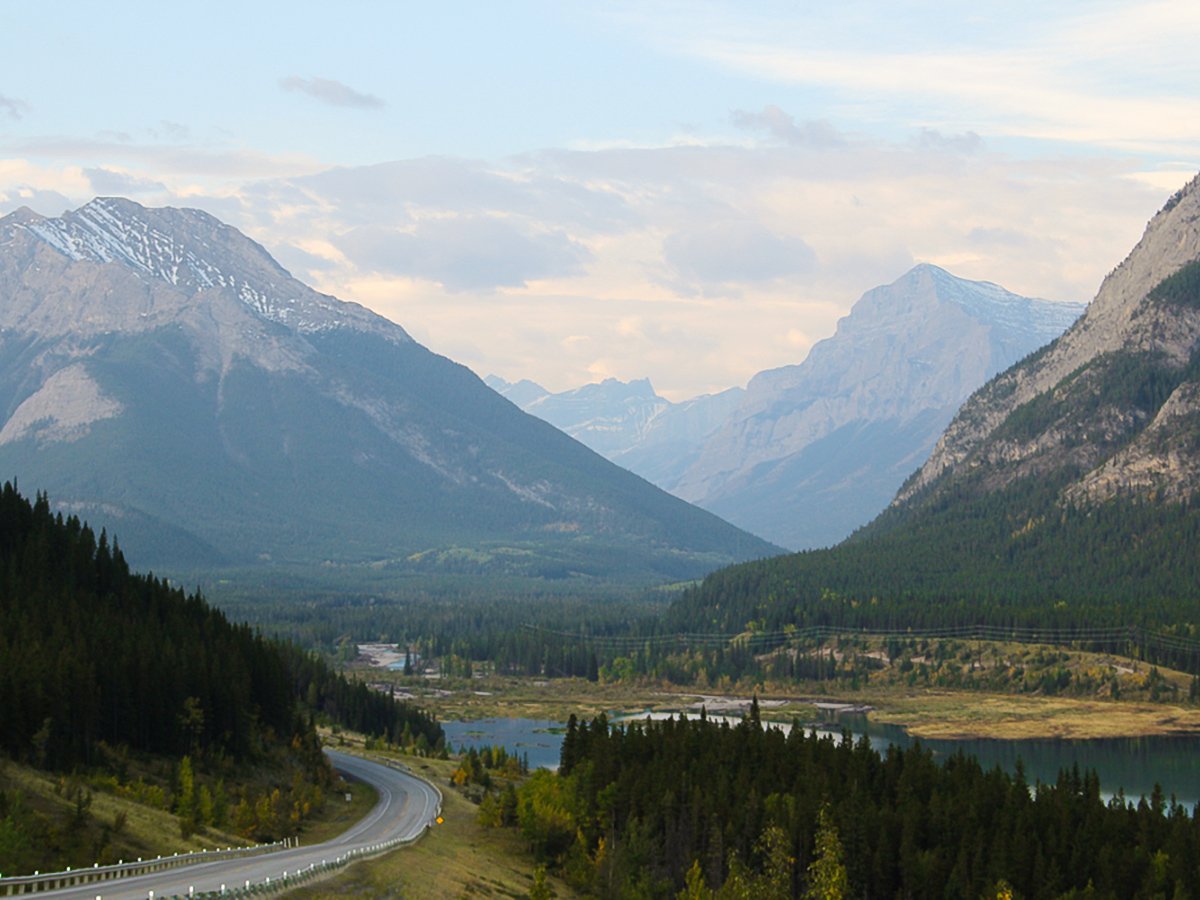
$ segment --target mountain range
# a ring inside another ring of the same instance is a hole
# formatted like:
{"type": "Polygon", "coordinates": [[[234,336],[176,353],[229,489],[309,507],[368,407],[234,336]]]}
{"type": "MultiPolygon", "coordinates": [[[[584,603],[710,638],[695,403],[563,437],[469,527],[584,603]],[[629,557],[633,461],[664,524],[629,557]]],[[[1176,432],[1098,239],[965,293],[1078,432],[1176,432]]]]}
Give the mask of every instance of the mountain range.
{"type": "Polygon", "coordinates": [[[47,491],[57,506],[116,533],[133,564],[177,570],[226,566],[371,566],[384,569],[566,577],[692,577],[726,562],[771,554],[776,548],[652,486],[495,394],[467,369],[418,345],[401,327],[360,306],[315,292],[286,273],[259,244],[204,212],[188,209],[148,209],[126,199],[101,198],[57,219],[23,209],[0,219],[0,474],[18,480],[23,491],[47,491]]]}
{"type": "Polygon", "coordinates": [[[624,383],[612,379],[555,395],[527,380],[512,384],[490,375],[486,382],[521,406],[659,486],[777,544],[794,549],[828,546],[843,539],[886,507],[908,475],[923,463],[961,404],[989,378],[1060,335],[1082,312],[1085,306],[1018,296],[992,283],[963,280],[933,265],[922,263],[891,284],[868,291],[838,324],[835,335],[816,344],[802,363],[757,373],[744,392],[736,388],[675,405],[656,395],[647,380],[624,383]]]}
{"type": "Polygon", "coordinates": [[[1200,577],[1200,294],[1200,181],[1198,176],[1168,201],[1125,260],[1108,275],[1086,311],[1062,336],[986,382],[957,412],[924,465],[907,480],[885,512],[834,549],[794,554],[723,570],[681,599],[670,617],[675,628],[780,628],[790,623],[842,621],[865,627],[991,623],[1003,627],[1127,627],[1134,622],[1153,622],[1188,638],[1196,632],[1195,586],[1200,577]]]}

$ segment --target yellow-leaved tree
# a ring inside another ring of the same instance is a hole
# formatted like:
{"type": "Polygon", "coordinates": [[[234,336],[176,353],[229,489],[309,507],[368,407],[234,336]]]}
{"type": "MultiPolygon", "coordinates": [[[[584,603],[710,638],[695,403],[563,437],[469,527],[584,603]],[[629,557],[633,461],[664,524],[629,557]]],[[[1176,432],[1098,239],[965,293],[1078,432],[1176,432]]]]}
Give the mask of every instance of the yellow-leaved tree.
{"type": "Polygon", "coordinates": [[[809,884],[807,896],[813,900],[844,900],[848,893],[848,878],[847,871],[843,863],[843,850],[836,828],[829,813],[828,804],[819,811],[815,858],[808,868],[809,884]]]}

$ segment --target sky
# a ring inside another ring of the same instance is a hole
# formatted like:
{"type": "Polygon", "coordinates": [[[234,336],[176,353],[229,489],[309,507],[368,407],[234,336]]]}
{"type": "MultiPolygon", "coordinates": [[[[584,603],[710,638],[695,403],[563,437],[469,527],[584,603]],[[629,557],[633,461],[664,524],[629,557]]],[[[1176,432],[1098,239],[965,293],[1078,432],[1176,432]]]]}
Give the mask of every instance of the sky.
{"type": "Polygon", "coordinates": [[[296,277],[327,293],[364,304],[400,324],[421,342],[485,375],[531,379],[556,392],[606,378],[649,378],[660,394],[676,401],[742,384],[762,369],[798,363],[866,290],[895,280],[921,261],[1051,301],[1087,301],[1138,240],[1148,219],[1200,169],[1200,6],[1195,0],[1124,2],[811,2],[457,0],[453,3],[107,2],[0,2],[0,215],[23,206],[54,216],[99,196],[124,195],[148,206],[193,206],[214,214],[261,242],[296,277]]]}

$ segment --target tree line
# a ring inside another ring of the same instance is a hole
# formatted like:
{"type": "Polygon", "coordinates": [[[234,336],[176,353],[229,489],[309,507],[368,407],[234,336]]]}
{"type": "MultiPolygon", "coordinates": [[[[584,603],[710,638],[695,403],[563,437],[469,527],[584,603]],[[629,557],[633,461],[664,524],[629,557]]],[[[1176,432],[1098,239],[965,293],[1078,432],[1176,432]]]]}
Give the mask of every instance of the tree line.
{"type": "Polygon", "coordinates": [[[53,513],[45,494],[30,502],[10,482],[0,490],[0,669],[0,750],[45,768],[60,769],[100,763],[100,743],[153,754],[220,753],[242,761],[264,756],[273,745],[313,732],[312,712],[371,734],[408,729],[425,733],[431,745],[441,737],[441,729],[431,717],[347,680],[311,654],[269,639],[246,624],[234,624],[196,593],[189,594],[157,577],[132,573],[117,545],[103,532],[98,536],[76,517],[53,513]]]}
{"type": "Polygon", "coordinates": [[[1200,505],[1188,501],[1164,504],[1122,498],[1095,508],[1060,507],[1056,500],[1065,478],[1027,479],[1006,491],[984,496],[957,495],[940,498],[937,510],[886,513],[857,538],[832,549],[803,552],[722,569],[681,594],[662,621],[664,632],[740,632],[827,627],[845,630],[920,630],[981,625],[1044,631],[1136,626],[1200,640],[1200,618],[1194,586],[1200,575],[1200,505]]]}
{"type": "Polygon", "coordinates": [[[519,791],[517,825],[536,855],[581,889],[604,898],[855,896],[923,898],[1139,898],[1200,896],[1200,819],[1156,790],[1150,798],[1131,803],[1121,795],[1105,803],[1094,772],[1064,769],[1055,783],[1028,785],[1022,771],[984,770],[975,758],[959,754],[940,762],[919,745],[878,753],[863,739],[819,737],[794,724],[789,733],[761,726],[756,703],[745,720],[737,725],[685,719],[611,725],[602,715],[587,725],[570,720],[558,772],[537,771],[519,791]]]}

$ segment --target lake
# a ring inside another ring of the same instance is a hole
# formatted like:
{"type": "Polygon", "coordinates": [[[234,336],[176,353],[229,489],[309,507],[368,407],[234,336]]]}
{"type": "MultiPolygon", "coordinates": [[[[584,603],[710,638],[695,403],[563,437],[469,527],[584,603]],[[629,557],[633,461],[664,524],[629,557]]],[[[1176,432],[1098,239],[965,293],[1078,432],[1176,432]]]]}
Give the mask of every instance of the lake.
{"type": "Polygon", "coordinates": [[[485,746],[504,746],[508,753],[528,758],[528,767],[557,769],[566,725],[560,722],[519,718],[492,718],[472,721],[447,721],[441,723],[446,736],[447,745],[459,753],[472,747],[479,749],[485,746]]]}
{"type": "MultiPolygon", "coordinates": [[[[1162,785],[1168,799],[1172,794],[1189,808],[1200,802],[1200,736],[1135,737],[1081,740],[1043,739],[1002,740],[992,739],[958,740],[921,740],[921,744],[942,759],[961,750],[977,757],[986,769],[998,765],[1011,772],[1020,758],[1029,783],[1054,782],[1060,769],[1074,765],[1097,770],[1104,796],[1112,796],[1122,789],[1127,797],[1135,798],[1150,794],[1156,781],[1162,785]]],[[[471,747],[504,746],[508,752],[528,757],[530,768],[557,768],[565,723],[517,718],[495,718],[466,722],[442,722],[449,744],[457,751],[471,747]]],[[[873,747],[883,752],[891,743],[907,748],[915,741],[901,726],[868,723],[863,716],[845,719],[844,725],[857,736],[866,734],[873,747]]],[[[840,738],[841,726],[817,725],[804,727],[840,738]]],[[[650,716],[642,715],[613,721],[641,720],[650,716]]],[[[661,713],[652,718],[665,718],[669,714],[661,713]]]]}
{"type": "MultiPolygon", "coordinates": [[[[1023,764],[1028,782],[1054,782],[1060,770],[1078,764],[1081,769],[1095,769],[1100,779],[1102,794],[1108,798],[1123,789],[1126,796],[1133,798],[1150,795],[1156,782],[1161,784],[1168,799],[1173,793],[1179,802],[1191,807],[1200,802],[1200,737],[1189,735],[1131,738],[1072,740],[1056,738],[1011,740],[989,739],[947,740],[921,740],[921,744],[940,758],[962,751],[977,758],[985,769],[999,765],[1007,771],[1013,772],[1019,759],[1023,764]]],[[[909,748],[915,741],[901,726],[872,724],[854,720],[846,723],[857,735],[866,733],[876,749],[884,750],[890,743],[909,748]]]]}

